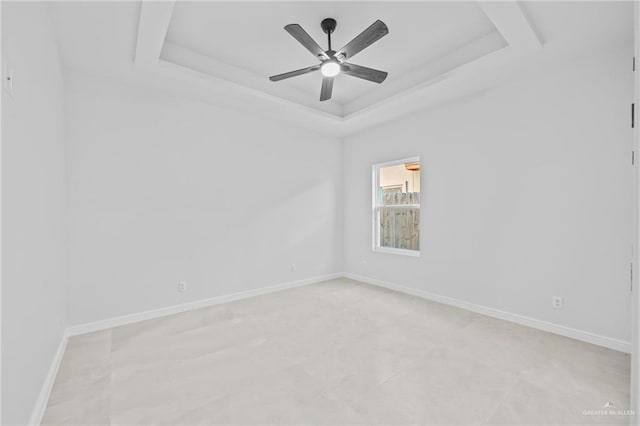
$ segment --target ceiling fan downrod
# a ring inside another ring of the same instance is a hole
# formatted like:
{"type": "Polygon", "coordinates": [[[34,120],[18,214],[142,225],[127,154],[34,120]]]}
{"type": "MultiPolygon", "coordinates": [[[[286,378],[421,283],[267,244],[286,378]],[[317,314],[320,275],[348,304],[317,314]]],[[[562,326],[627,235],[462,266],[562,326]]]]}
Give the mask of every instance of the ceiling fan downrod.
{"type": "Polygon", "coordinates": [[[331,42],[331,35],[334,31],[337,25],[337,23],[335,19],[331,18],[325,18],[321,23],[321,27],[324,33],[326,33],[328,37],[328,51],[332,51],[331,42]]]}

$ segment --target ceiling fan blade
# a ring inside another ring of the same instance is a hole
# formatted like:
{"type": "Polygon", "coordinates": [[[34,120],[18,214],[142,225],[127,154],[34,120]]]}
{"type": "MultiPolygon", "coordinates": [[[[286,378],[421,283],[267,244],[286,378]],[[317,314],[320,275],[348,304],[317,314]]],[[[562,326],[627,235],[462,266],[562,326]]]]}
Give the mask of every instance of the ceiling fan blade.
{"type": "Polygon", "coordinates": [[[308,50],[318,58],[322,60],[327,60],[329,58],[322,48],[318,45],[300,25],[296,24],[289,24],[283,28],[296,39],[300,43],[308,50]]]}
{"type": "Polygon", "coordinates": [[[269,77],[270,80],[275,82],[278,81],[297,76],[319,70],[321,66],[319,65],[315,65],[310,67],[304,68],[289,72],[269,77]]]}
{"type": "Polygon", "coordinates": [[[389,33],[388,28],[385,23],[380,20],[377,20],[371,25],[337,52],[336,51],[336,56],[342,55],[346,58],[351,58],[361,51],[389,33]]]}
{"type": "Polygon", "coordinates": [[[332,90],[334,81],[334,77],[323,77],[320,97],[320,101],[324,101],[330,99],[332,95],[332,90]]]}
{"type": "Polygon", "coordinates": [[[349,75],[370,81],[377,83],[382,83],[386,78],[389,73],[382,71],[358,65],[348,63],[344,63],[341,68],[345,74],[349,75]]]}

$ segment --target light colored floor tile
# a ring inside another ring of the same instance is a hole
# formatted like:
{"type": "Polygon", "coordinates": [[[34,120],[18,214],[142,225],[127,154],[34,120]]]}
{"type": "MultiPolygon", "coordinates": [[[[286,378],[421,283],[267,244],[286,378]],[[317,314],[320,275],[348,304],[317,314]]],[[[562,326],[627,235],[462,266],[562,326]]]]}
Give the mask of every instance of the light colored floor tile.
{"type": "MultiPolygon", "coordinates": [[[[541,384],[539,380],[534,380],[535,384],[523,377],[507,395],[496,409],[489,422],[498,425],[568,425],[591,424],[624,425],[629,424],[629,417],[612,415],[585,415],[586,410],[601,410],[607,399],[612,394],[608,392],[594,393],[594,389],[575,387],[575,382],[565,387],[556,385],[548,386],[541,384]]],[[[628,401],[628,393],[624,398],[628,401]]],[[[622,405],[627,406],[628,402],[622,405]]]]}
{"type": "Polygon", "coordinates": [[[70,338],[57,375],[42,421],[42,425],[63,425],[110,424],[110,401],[111,397],[110,374],[111,331],[107,330],[70,338]]]}
{"type": "Polygon", "coordinates": [[[179,425],[353,424],[623,424],[627,419],[621,416],[587,416],[585,411],[601,409],[608,400],[621,410],[629,407],[629,359],[628,355],[351,280],[338,279],[70,338],[42,423],[46,425],[135,425],[164,424],[179,425]]]}
{"type": "Polygon", "coordinates": [[[337,424],[352,423],[358,419],[355,413],[344,403],[322,392],[322,382],[309,376],[299,365],[273,373],[259,376],[251,382],[234,388],[225,398],[187,413],[177,421],[182,424],[292,424],[337,424]]]}

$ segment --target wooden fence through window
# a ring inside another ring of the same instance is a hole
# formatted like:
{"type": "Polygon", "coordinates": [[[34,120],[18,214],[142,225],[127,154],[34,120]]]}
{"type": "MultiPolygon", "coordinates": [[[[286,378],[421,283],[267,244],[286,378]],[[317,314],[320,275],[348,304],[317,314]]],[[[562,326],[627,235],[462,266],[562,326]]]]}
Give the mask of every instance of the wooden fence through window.
{"type": "Polygon", "coordinates": [[[383,204],[380,208],[380,247],[397,248],[411,250],[419,250],[419,230],[420,196],[419,192],[387,193],[383,195],[383,204]]]}

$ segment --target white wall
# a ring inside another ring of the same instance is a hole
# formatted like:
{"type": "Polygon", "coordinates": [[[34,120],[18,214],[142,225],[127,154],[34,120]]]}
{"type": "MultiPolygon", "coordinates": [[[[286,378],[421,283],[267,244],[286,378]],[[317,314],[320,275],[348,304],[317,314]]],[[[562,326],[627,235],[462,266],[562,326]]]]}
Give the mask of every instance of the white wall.
{"type": "MultiPolygon", "coordinates": [[[[634,290],[632,306],[632,328],[631,326],[632,344],[631,381],[631,401],[630,408],[635,412],[631,424],[640,424],[640,287],[640,281],[637,272],[634,277],[634,290]]],[[[634,256],[635,267],[636,271],[640,269],[640,218],[639,214],[640,210],[640,174],[637,167],[634,170],[634,181],[632,201],[634,202],[633,215],[634,246],[639,248],[635,250],[634,256]]],[[[640,59],[640,4],[634,1],[635,45],[635,57],[640,59]]],[[[635,153],[640,153],[640,117],[640,110],[636,110],[636,124],[634,130],[635,144],[635,153]]],[[[635,101],[636,108],[640,108],[640,72],[635,71],[635,101]]]]}
{"type": "Polygon", "coordinates": [[[2,2],[2,58],[14,72],[14,89],[13,98],[2,93],[2,324],[2,425],[27,424],[43,382],[62,336],[65,318],[64,286],[66,282],[64,251],[64,172],[63,153],[64,123],[63,81],[47,7],[42,3],[22,3],[2,2]]]}
{"type": "Polygon", "coordinates": [[[559,60],[534,67],[499,87],[478,96],[409,117],[346,139],[344,151],[345,177],[345,271],[625,341],[630,339],[629,269],[631,234],[630,229],[631,151],[630,105],[633,87],[631,67],[632,47],[604,52],[590,52],[589,58],[559,60]],[[421,254],[419,258],[371,252],[371,164],[420,155],[421,165],[421,254]],[[550,307],[553,295],[564,297],[564,310],[550,307]]]}
{"type": "Polygon", "coordinates": [[[158,92],[72,73],[68,84],[70,191],[69,250],[72,267],[69,291],[70,324],[78,324],[281,283],[342,271],[342,147],[340,141],[319,136],[306,131],[198,102],[176,98],[158,92]],[[187,280],[189,290],[182,294],[177,291],[179,280],[187,280]],[[290,271],[294,262],[298,270],[290,271]]]}

